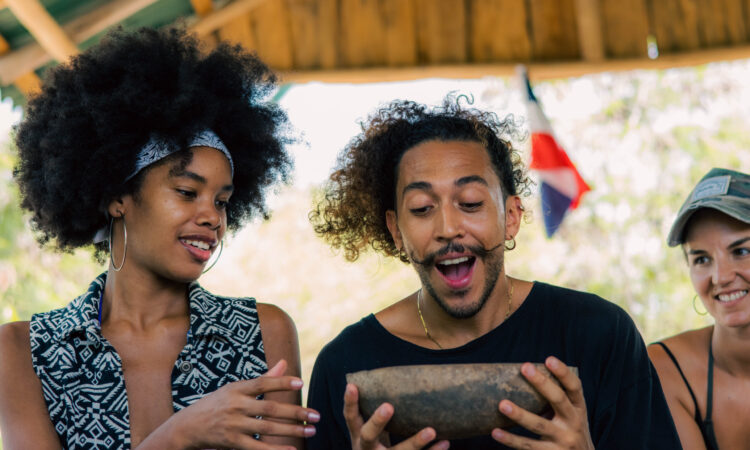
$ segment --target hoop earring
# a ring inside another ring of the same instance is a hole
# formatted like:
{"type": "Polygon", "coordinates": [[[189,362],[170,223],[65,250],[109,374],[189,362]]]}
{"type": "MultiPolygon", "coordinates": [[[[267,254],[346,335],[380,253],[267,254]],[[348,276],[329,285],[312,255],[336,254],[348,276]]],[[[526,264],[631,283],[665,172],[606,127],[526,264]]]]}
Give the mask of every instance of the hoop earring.
{"type": "Polygon", "coordinates": [[[505,244],[505,248],[508,252],[509,251],[513,250],[516,246],[516,242],[513,236],[508,240],[506,240],[505,244]]]}
{"type": "Polygon", "coordinates": [[[209,267],[203,270],[201,274],[204,274],[214,267],[215,263],[216,264],[220,257],[223,250],[223,238],[220,242],[220,250],[217,256],[214,260],[209,266],[209,267]]]}
{"type": "Polygon", "coordinates": [[[692,305],[695,312],[700,315],[703,316],[707,314],[708,314],[708,312],[707,310],[701,313],[697,308],[696,305],[697,293],[693,298],[692,305]]]}
{"type": "Polygon", "coordinates": [[[110,219],[109,235],[108,244],[108,248],[110,255],[110,260],[113,270],[117,272],[121,270],[124,265],[126,255],[127,245],[127,232],[125,223],[123,218],[124,243],[123,248],[123,254],[120,266],[119,267],[115,264],[114,259],[112,248],[112,241],[114,216],[110,219]]]}

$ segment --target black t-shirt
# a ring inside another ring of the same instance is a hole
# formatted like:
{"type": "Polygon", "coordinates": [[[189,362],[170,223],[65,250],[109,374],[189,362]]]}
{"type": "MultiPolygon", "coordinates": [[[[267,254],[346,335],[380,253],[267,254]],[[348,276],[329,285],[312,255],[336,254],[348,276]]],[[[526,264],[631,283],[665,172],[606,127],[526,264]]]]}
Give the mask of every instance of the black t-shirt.
{"type": "MultiPolygon", "coordinates": [[[[535,282],[526,300],[507,320],[488,333],[458,348],[441,350],[423,348],[392,335],[371,315],[346,328],[319,353],[313,370],[308,397],[308,406],[321,412],[316,435],[308,440],[307,450],[334,450],[351,448],[343,413],[343,399],[346,373],[398,365],[453,363],[530,362],[543,363],[548,356],[555,356],[568,365],[577,367],[584,391],[592,440],[597,449],[681,449],[679,439],[656,373],[649,359],[642,339],[630,317],[618,306],[595,295],[535,282]]],[[[451,441],[451,449],[506,449],[489,436],[479,436],[475,438],[451,441]]],[[[530,432],[518,427],[511,432],[531,436],[530,432]]],[[[392,437],[392,444],[404,438],[392,437]]]]}

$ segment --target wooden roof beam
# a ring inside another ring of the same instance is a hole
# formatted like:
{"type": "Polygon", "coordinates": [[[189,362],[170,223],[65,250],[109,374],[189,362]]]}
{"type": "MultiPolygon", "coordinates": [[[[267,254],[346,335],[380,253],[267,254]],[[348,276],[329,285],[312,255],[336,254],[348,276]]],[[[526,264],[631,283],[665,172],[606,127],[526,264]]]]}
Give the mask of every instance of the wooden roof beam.
{"type": "Polygon", "coordinates": [[[605,56],[602,27],[602,17],[600,5],[600,0],[576,0],[575,4],[579,46],[581,57],[584,61],[596,62],[604,60],[605,56]]]}
{"type": "MultiPolygon", "coordinates": [[[[363,69],[309,71],[298,71],[280,72],[280,78],[283,83],[301,83],[312,82],[335,83],[375,83],[413,80],[429,78],[468,79],[478,79],[486,77],[516,77],[516,63],[503,64],[439,65],[430,66],[395,68],[387,67],[363,69]]],[[[598,62],[579,61],[551,63],[526,63],[529,77],[534,80],[554,79],[576,77],[599,72],[626,71],[642,69],[651,70],[662,70],[684,66],[696,66],[716,62],[750,58],[750,45],[725,48],[717,48],[701,51],[662,55],[656,59],[643,58],[621,59],[610,59],[598,62]]]]}
{"type": "Polygon", "coordinates": [[[78,48],[68,35],[38,0],[4,0],[8,7],[20,22],[30,33],[36,40],[52,57],[61,62],[78,53],[78,48]]]}
{"type": "Polygon", "coordinates": [[[235,0],[219,10],[216,10],[204,17],[190,27],[190,30],[201,36],[207,35],[215,31],[230,21],[238,17],[246,14],[255,8],[268,0],[235,0]]]}
{"type": "MultiPolygon", "coordinates": [[[[41,81],[39,77],[35,72],[31,71],[14,80],[14,84],[23,95],[27,97],[37,92],[41,89],[41,81]]],[[[4,54],[10,51],[10,46],[6,39],[0,34],[0,55],[4,54]]]]}
{"type": "MultiPolygon", "coordinates": [[[[77,43],[81,43],[109,27],[117,24],[144,8],[156,2],[156,0],[114,0],[97,9],[79,17],[62,26],[65,32],[77,43]]],[[[49,62],[51,56],[37,43],[30,43],[6,55],[0,57],[0,84],[6,85],[11,83],[19,77],[49,62]]],[[[28,0],[14,0],[24,2],[28,0]]]]}
{"type": "Polygon", "coordinates": [[[196,14],[200,17],[204,17],[213,11],[213,4],[212,0],[190,0],[191,5],[196,14]]]}

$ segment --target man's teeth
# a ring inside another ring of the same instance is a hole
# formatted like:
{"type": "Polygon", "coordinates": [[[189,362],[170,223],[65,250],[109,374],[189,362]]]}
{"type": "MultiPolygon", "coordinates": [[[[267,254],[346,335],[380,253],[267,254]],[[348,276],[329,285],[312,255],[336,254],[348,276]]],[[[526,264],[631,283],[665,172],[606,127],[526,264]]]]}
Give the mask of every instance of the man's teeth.
{"type": "Polygon", "coordinates": [[[443,265],[452,265],[459,264],[465,262],[469,260],[469,257],[461,257],[457,258],[440,261],[438,264],[443,265]]]}
{"type": "Polygon", "coordinates": [[[209,244],[203,241],[191,240],[185,240],[184,242],[189,245],[196,247],[203,250],[207,250],[211,247],[210,246],[209,244]]]}
{"type": "Polygon", "coordinates": [[[740,298],[748,293],[748,290],[741,290],[743,291],[738,291],[731,294],[724,294],[718,295],[718,300],[723,302],[727,302],[735,300],[740,298]]]}

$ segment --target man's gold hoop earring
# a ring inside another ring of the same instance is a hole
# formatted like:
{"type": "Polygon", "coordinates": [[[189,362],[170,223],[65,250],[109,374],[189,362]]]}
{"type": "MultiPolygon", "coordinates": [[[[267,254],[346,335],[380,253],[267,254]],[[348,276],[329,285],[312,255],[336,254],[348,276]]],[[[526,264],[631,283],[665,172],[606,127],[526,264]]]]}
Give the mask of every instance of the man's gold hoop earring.
{"type": "Polygon", "coordinates": [[[115,265],[112,247],[113,235],[113,227],[114,217],[112,217],[110,221],[109,234],[108,244],[108,248],[110,256],[110,260],[113,270],[117,272],[121,270],[124,265],[126,255],[127,245],[127,232],[125,223],[123,217],[123,226],[124,238],[123,253],[121,263],[118,268],[116,264],[115,265]]]}
{"type": "Polygon", "coordinates": [[[505,241],[505,248],[508,252],[509,251],[513,250],[516,246],[516,242],[513,236],[510,239],[505,241]]]}
{"type": "Polygon", "coordinates": [[[695,312],[700,315],[703,316],[707,314],[708,314],[708,312],[707,310],[701,313],[697,308],[696,305],[697,293],[693,298],[693,300],[692,305],[695,312]]]}
{"type": "Polygon", "coordinates": [[[220,242],[220,250],[217,256],[214,260],[207,268],[202,271],[202,275],[206,273],[213,268],[213,267],[218,261],[220,257],[223,250],[223,238],[220,242]]]}

